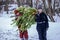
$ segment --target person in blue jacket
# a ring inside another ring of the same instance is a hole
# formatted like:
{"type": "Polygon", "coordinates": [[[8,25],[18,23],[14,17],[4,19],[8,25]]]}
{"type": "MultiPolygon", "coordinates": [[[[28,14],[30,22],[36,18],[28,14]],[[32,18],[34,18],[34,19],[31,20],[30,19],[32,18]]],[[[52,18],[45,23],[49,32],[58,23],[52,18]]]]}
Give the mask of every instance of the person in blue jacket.
{"type": "Polygon", "coordinates": [[[42,6],[40,4],[38,7],[38,12],[35,16],[35,20],[37,23],[37,27],[36,28],[39,36],[39,40],[47,40],[46,36],[48,27],[49,27],[48,19],[46,14],[42,11],[42,6]]]}

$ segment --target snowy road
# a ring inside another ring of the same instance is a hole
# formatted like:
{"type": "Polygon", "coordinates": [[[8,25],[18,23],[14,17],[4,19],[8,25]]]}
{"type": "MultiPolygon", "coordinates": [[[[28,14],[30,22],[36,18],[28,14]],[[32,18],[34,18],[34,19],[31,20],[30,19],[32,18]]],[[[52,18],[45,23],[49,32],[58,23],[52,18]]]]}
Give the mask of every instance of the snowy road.
{"type": "MultiPolygon", "coordinates": [[[[19,34],[17,30],[16,32],[17,28],[18,27],[11,27],[13,26],[9,24],[13,23],[11,22],[11,18],[7,17],[0,17],[0,40],[20,40],[19,35],[17,34],[19,34]]],[[[50,26],[48,30],[47,35],[48,40],[60,40],[60,22],[55,22],[57,23],[50,22],[49,24],[50,26]]],[[[36,24],[32,25],[32,27],[28,30],[29,36],[29,40],[40,40],[38,38],[38,34],[36,30],[36,24]]]]}

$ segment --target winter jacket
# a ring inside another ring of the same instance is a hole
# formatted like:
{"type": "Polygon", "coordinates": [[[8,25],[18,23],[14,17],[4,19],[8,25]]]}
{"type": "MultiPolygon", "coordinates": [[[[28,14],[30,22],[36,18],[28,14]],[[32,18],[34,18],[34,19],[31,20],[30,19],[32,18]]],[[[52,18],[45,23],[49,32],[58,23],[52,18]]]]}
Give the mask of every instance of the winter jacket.
{"type": "Polygon", "coordinates": [[[44,28],[45,28],[45,29],[49,27],[47,15],[43,12],[39,14],[38,12],[35,16],[35,20],[37,23],[37,29],[44,28]]]}

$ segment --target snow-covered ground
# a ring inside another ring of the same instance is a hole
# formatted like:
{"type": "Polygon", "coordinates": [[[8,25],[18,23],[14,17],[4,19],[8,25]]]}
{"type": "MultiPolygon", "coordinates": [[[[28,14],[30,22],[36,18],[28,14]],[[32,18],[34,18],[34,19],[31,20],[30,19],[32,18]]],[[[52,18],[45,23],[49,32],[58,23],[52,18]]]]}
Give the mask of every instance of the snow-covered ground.
{"type": "MultiPolygon", "coordinates": [[[[3,14],[2,18],[1,16],[0,19],[0,40],[20,40],[19,36],[19,32],[17,31],[17,27],[16,26],[14,27],[11,25],[9,25],[13,22],[12,21],[11,22],[12,18],[10,18],[10,14],[3,14]]],[[[47,36],[48,40],[60,40],[60,22],[53,22],[49,22],[49,28],[47,32],[47,36]]],[[[29,40],[39,40],[37,31],[36,30],[36,24],[34,24],[34,26],[33,24],[29,30],[28,28],[29,40]]],[[[58,21],[60,18],[56,17],[58,19],[55,21],[58,21]]]]}

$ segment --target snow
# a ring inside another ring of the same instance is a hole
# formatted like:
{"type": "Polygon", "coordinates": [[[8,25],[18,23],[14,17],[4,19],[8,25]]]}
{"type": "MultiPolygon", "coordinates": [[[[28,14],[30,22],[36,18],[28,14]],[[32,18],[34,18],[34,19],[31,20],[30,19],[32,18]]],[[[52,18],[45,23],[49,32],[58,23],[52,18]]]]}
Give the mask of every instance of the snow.
{"type": "Polygon", "coordinates": [[[54,17],[53,15],[55,22],[60,22],[60,17],[56,14],[54,17]]]}
{"type": "Polygon", "coordinates": [[[8,8],[9,10],[13,10],[17,8],[19,6],[16,4],[9,4],[9,6],[12,6],[8,8]]]}
{"type": "MultiPolygon", "coordinates": [[[[0,40],[20,40],[19,35],[19,31],[18,31],[16,26],[14,27],[11,25],[12,21],[11,22],[12,18],[10,18],[10,14],[4,14],[2,15],[4,16],[0,17],[0,40]]],[[[59,40],[60,38],[60,30],[59,32],[60,28],[60,22],[49,22],[49,28],[47,32],[47,36],[48,40],[59,40]]],[[[29,40],[39,40],[38,34],[36,30],[36,24],[33,24],[29,30],[28,28],[29,40]]],[[[56,17],[58,21],[60,18],[56,17]]]]}

